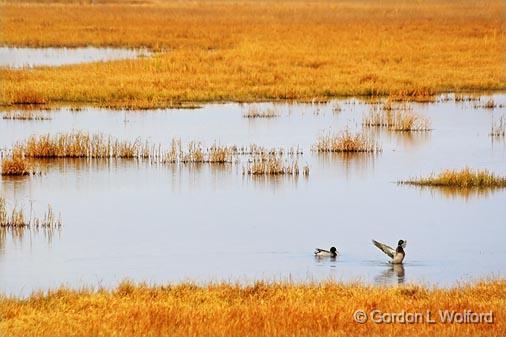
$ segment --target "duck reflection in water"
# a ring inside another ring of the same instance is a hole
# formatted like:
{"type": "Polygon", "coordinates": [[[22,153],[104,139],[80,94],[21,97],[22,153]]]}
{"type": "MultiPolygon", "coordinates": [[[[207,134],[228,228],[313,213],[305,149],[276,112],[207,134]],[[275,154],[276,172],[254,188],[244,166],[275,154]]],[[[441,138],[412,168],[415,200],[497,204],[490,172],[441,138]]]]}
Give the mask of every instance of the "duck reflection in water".
{"type": "Polygon", "coordinates": [[[403,284],[405,280],[405,270],[403,264],[389,264],[388,268],[375,277],[375,282],[379,284],[387,284],[392,283],[403,284]]]}

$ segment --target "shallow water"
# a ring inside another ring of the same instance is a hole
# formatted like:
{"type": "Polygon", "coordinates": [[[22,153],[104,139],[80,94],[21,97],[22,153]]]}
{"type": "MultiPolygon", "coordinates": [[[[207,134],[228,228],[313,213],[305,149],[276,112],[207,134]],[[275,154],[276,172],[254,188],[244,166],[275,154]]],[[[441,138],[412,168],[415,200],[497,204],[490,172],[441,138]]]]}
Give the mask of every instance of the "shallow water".
{"type": "MultiPolygon", "coordinates": [[[[274,105],[282,116],[271,119],[248,119],[241,117],[250,105],[230,104],[211,104],[197,110],[170,110],[121,112],[90,108],[75,112],[64,109],[53,112],[51,121],[22,121],[0,120],[0,147],[7,148],[30,135],[81,130],[110,134],[123,139],[145,139],[166,144],[174,137],[181,137],[183,142],[198,140],[207,145],[217,142],[223,145],[299,146],[305,151],[300,162],[309,164],[310,177],[253,179],[242,175],[241,165],[209,166],[159,165],[127,160],[97,161],[76,160],[54,161],[43,164],[45,175],[18,179],[4,179],[0,187],[10,206],[17,205],[41,213],[49,202],[62,215],[64,227],[49,238],[42,233],[29,232],[18,239],[8,233],[0,247],[0,291],[23,296],[36,289],[54,288],[62,284],[70,286],[112,286],[125,278],[153,283],[191,280],[199,282],[226,281],[248,282],[256,279],[301,281],[331,279],[382,284],[413,282],[449,286],[486,277],[505,276],[506,266],[505,225],[503,211],[506,200],[506,190],[489,191],[477,194],[397,185],[396,181],[453,168],[484,168],[506,176],[506,142],[502,139],[492,140],[489,135],[491,122],[506,114],[504,107],[491,110],[473,108],[477,102],[455,103],[413,104],[414,111],[431,118],[433,131],[411,135],[372,130],[384,150],[377,155],[333,156],[316,154],[309,149],[322,130],[358,129],[371,106],[355,100],[339,101],[342,112],[332,112],[333,103],[322,105],[274,105]],[[408,241],[406,262],[403,268],[394,268],[387,263],[387,258],[370,243],[372,238],[392,245],[402,238],[408,241]],[[327,248],[334,244],[343,254],[336,260],[315,259],[312,254],[314,247],[327,248]]],[[[506,95],[493,95],[496,104],[506,103],[506,95]]]]}
{"type": "Polygon", "coordinates": [[[16,69],[23,68],[30,68],[40,66],[57,66],[82,63],[99,62],[126,59],[131,59],[143,56],[148,56],[149,52],[145,50],[139,50],[116,48],[101,48],[93,47],[71,48],[29,48],[7,47],[4,46],[0,48],[0,67],[4,67],[16,69]]]}

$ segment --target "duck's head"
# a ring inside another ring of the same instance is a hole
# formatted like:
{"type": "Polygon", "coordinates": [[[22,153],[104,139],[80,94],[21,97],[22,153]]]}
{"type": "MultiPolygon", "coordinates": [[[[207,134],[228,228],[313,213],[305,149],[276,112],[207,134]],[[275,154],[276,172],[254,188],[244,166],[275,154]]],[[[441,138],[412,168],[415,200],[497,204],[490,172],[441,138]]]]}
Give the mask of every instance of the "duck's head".
{"type": "Polygon", "coordinates": [[[398,246],[400,246],[404,248],[406,245],[406,241],[404,240],[399,240],[398,242],[398,246]]]}
{"type": "Polygon", "coordinates": [[[330,250],[331,253],[333,254],[337,254],[337,249],[335,247],[331,247],[330,250]]]}

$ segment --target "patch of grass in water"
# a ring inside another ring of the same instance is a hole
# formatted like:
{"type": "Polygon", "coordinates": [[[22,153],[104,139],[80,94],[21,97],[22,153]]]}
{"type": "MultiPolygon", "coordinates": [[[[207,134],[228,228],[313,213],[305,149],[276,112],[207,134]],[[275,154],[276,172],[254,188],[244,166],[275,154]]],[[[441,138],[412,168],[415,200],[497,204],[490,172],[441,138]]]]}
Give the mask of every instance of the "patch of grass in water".
{"type": "Polygon", "coordinates": [[[14,155],[9,158],[1,158],[1,176],[22,176],[35,175],[39,173],[34,167],[33,163],[20,155],[14,155]]]}
{"type": "Polygon", "coordinates": [[[377,127],[386,128],[390,131],[401,132],[425,132],[430,131],[430,121],[426,118],[418,115],[408,110],[404,111],[394,111],[391,109],[382,110],[374,109],[363,119],[362,125],[368,127],[377,127]]]}
{"type": "Polygon", "coordinates": [[[317,141],[313,146],[313,150],[319,153],[331,152],[352,153],[376,153],[381,151],[381,147],[372,139],[362,133],[353,134],[348,130],[333,134],[330,131],[318,137],[317,141]]]}
{"type": "Polygon", "coordinates": [[[438,174],[432,174],[431,176],[424,178],[412,179],[398,182],[401,184],[424,186],[459,188],[506,188],[506,177],[500,177],[486,170],[473,170],[469,168],[466,168],[461,170],[446,170],[438,174]]]}
{"type": "Polygon", "coordinates": [[[51,205],[48,205],[48,209],[46,213],[41,218],[37,217],[32,217],[31,213],[28,217],[23,210],[13,206],[12,210],[8,211],[6,202],[4,198],[0,196],[0,227],[5,228],[32,228],[30,227],[39,228],[60,228],[62,223],[61,221],[61,217],[57,217],[52,209],[51,205]]]}
{"type": "Polygon", "coordinates": [[[244,118],[275,118],[280,116],[279,112],[272,108],[270,108],[263,110],[254,107],[250,107],[243,115],[244,118]]]}

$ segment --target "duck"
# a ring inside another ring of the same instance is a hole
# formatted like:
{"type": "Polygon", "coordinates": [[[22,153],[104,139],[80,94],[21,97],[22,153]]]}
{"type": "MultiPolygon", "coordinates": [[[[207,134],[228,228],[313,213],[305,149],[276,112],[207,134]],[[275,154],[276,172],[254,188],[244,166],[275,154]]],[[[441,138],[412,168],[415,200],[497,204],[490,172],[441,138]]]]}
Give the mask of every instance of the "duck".
{"type": "Polygon", "coordinates": [[[335,247],[331,247],[330,250],[320,249],[321,248],[316,248],[314,252],[315,257],[331,257],[336,258],[339,253],[335,247]]]}
{"type": "Polygon", "coordinates": [[[397,248],[395,249],[387,245],[374,240],[372,240],[373,244],[387,255],[393,260],[389,261],[393,264],[402,264],[406,254],[404,250],[406,246],[407,242],[406,240],[399,240],[398,243],[397,248]]]}

